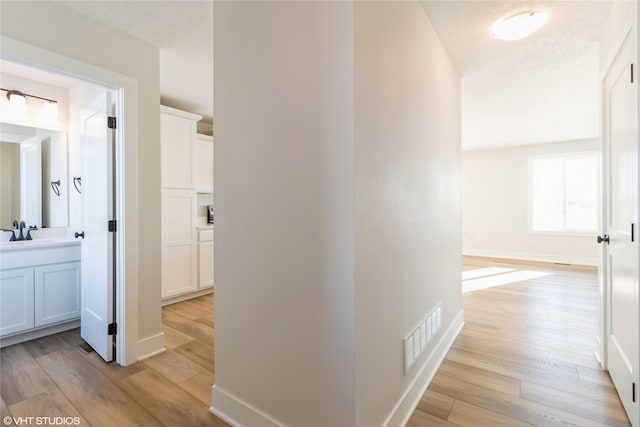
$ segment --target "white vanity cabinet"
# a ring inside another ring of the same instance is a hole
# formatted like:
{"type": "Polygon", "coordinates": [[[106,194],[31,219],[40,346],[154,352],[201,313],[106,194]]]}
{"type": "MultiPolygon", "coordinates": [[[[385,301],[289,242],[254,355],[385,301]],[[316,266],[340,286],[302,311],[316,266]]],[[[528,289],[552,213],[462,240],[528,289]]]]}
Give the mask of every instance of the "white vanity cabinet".
{"type": "Polygon", "coordinates": [[[34,267],[34,326],[38,327],[73,319],[79,318],[81,313],[80,304],[81,265],[79,261],[34,267]]]}
{"type": "Polygon", "coordinates": [[[46,245],[36,243],[20,242],[4,245],[0,253],[0,337],[4,346],[60,331],[77,327],[80,316],[80,283],[81,279],[80,246],[78,242],[53,243],[46,245]]]}
{"type": "Polygon", "coordinates": [[[0,270],[0,336],[20,332],[34,327],[34,273],[33,268],[16,269],[0,270]]]}

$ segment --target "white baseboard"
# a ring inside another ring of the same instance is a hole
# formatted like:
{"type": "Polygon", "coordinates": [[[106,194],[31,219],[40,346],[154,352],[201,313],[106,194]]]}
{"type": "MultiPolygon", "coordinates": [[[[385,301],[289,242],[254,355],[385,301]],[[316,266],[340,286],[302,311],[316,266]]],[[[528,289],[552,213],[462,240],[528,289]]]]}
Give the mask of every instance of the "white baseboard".
{"type": "Polygon", "coordinates": [[[161,301],[161,305],[164,306],[173,304],[181,302],[209,294],[213,293],[214,289],[212,285],[211,287],[193,292],[177,296],[171,297],[166,298],[161,301]]]}
{"type": "MultiPolygon", "coordinates": [[[[463,312],[461,309],[452,322],[443,334],[430,355],[424,362],[415,378],[399,400],[382,425],[386,427],[399,426],[404,426],[408,421],[455,339],[464,325],[463,312]]],[[[235,427],[250,427],[254,426],[269,427],[279,427],[283,425],[215,384],[212,388],[212,401],[211,412],[235,427]]]]}
{"type": "Polygon", "coordinates": [[[450,348],[464,325],[464,321],[463,310],[460,311],[446,330],[429,356],[424,362],[417,375],[408,388],[399,400],[382,425],[386,427],[405,426],[408,422],[415,409],[441,364],[450,348]]]}
{"type": "Polygon", "coordinates": [[[164,333],[160,333],[155,335],[138,341],[138,362],[161,353],[165,351],[164,342],[164,333]]]}
{"type": "Polygon", "coordinates": [[[266,427],[281,427],[282,425],[267,415],[230,393],[213,384],[212,389],[212,404],[210,411],[221,419],[235,427],[251,427],[255,426],[266,427]]]}
{"type": "Polygon", "coordinates": [[[81,327],[80,326],[80,320],[73,320],[54,325],[22,333],[18,333],[14,335],[6,337],[2,337],[0,340],[0,348],[31,340],[81,327]]]}
{"type": "Polygon", "coordinates": [[[494,258],[499,258],[517,260],[554,263],[558,263],[589,266],[598,266],[599,262],[599,258],[597,257],[592,258],[588,257],[579,257],[551,254],[523,252],[502,251],[498,250],[476,249],[463,248],[462,253],[465,256],[476,256],[494,258]]]}

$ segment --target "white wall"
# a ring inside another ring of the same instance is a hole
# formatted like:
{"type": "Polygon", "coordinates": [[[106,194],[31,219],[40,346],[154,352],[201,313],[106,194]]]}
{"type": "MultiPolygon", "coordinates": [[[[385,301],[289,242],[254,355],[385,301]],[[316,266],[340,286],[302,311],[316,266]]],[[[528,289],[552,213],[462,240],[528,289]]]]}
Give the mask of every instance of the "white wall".
{"type": "MultiPolygon", "coordinates": [[[[442,332],[433,341],[408,375],[403,375],[402,339],[441,301],[443,310],[443,331],[447,330],[461,310],[460,287],[461,254],[460,241],[460,108],[460,78],[420,4],[412,2],[355,2],[355,135],[356,253],[355,262],[356,344],[356,374],[357,426],[380,426],[394,412],[396,404],[416,379],[426,386],[419,369],[435,351],[442,332]]],[[[398,423],[394,417],[391,425],[398,423]]]]}
{"type": "Polygon", "coordinates": [[[128,318],[129,325],[137,327],[139,339],[158,336],[161,332],[160,287],[160,222],[158,212],[160,204],[159,115],[159,55],[157,49],[49,2],[43,1],[24,2],[18,1],[1,1],[0,31],[3,36],[80,61],[98,75],[102,72],[90,67],[96,66],[137,80],[137,109],[125,111],[126,118],[137,125],[137,133],[125,148],[127,154],[123,167],[126,171],[125,186],[126,211],[125,222],[126,231],[125,246],[127,283],[133,286],[138,285],[139,293],[138,319],[128,318]]]}
{"type": "Polygon", "coordinates": [[[461,324],[460,281],[460,79],[418,2],[349,3],[345,2],[247,3],[215,3],[216,227],[216,383],[213,395],[213,411],[239,425],[344,426],[401,425],[410,414],[461,324]],[[443,328],[407,376],[403,376],[402,340],[439,301],[443,307],[443,328]]]}
{"type": "Polygon", "coordinates": [[[599,140],[591,139],[566,142],[540,144],[508,148],[476,151],[465,151],[462,155],[462,197],[463,253],[467,255],[488,256],[543,261],[594,265],[598,265],[598,249],[595,238],[596,234],[585,236],[568,236],[529,234],[528,221],[529,192],[528,185],[529,174],[528,161],[529,156],[600,150],[599,140]]]}
{"type": "Polygon", "coordinates": [[[216,210],[215,266],[216,378],[213,407],[221,415],[233,418],[240,425],[268,425],[268,419],[253,420],[243,417],[252,411],[234,409],[241,401],[283,425],[314,427],[354,425],[353,256],[353,5],[346,2],[245,3],[223,2],[214,5],[216,150],[215,154],[216,210]]]}

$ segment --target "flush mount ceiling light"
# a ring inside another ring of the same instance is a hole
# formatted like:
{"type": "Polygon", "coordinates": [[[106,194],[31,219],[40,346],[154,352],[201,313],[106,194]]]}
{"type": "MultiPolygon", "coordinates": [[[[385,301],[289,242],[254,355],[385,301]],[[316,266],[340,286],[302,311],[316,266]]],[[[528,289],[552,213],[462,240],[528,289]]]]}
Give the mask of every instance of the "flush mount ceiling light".
{"type": "Polygon", "coordinates": [[[492,26],[492,35],[498,39],[510,41],[519,40],[530,35],[541,27],[546,21],[548,17],[547,13],[536,11],[526,11],[528,12],[518,14],[505,19],[498,22],[492,26]]]}

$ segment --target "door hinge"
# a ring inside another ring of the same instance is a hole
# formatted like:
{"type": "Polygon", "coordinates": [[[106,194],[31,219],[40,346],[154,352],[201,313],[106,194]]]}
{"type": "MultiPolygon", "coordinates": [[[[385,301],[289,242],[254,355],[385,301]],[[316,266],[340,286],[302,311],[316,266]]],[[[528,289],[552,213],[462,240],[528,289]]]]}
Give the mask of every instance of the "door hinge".
{"type": "Polygon", "coordinates": [[[117,225],[116,220],[109,220],[108,223],[108,231],[111,232],[116,232],[117,230],[117,225]]]}
{"type": "Polygon", "coordinates": [[[112,323],[108,325],[108,335],[117,335],[117,323],[112,323]]]}
{"type": "Polygon", "coordinates": [[[111,129],[116,129],[116,117],[108,117],[108,128],[111,129]]]}

